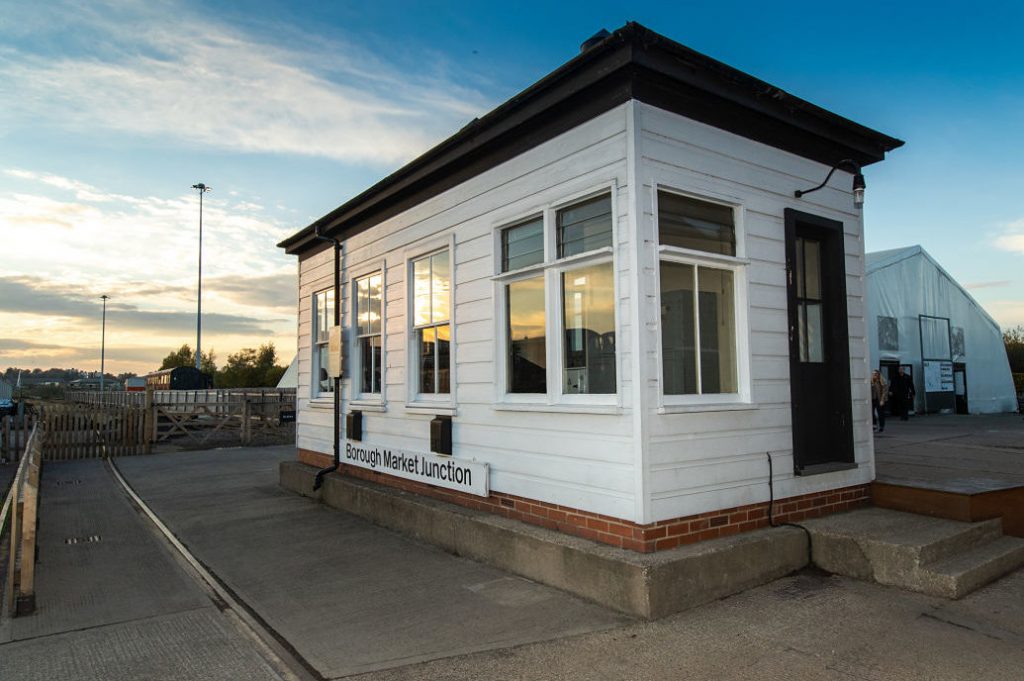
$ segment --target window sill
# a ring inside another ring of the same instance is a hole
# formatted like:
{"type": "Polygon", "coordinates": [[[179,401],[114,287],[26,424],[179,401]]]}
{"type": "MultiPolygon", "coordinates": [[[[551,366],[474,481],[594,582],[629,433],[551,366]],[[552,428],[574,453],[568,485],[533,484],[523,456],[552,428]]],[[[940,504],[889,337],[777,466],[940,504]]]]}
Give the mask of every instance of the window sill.
{"type": "Polygon", "coordinates": [[[383,413],[387,411],[387,405],[383,401],[377,400],[350,400],[348,404],[350,410],[353,410],[365,412],[372,412],[383,413]]]}
{"type": "Polygon", "coordinates": [[[760,409],[759,405],[751,403],[731,402],[725,403],[701,403],[664,405],[658,408],[658,414],[702,413],[732,411],[752,411],[760,409]]]}
{"type": "Polygon", "coordinates": [[[617,415],[625,412],[621,407],[614,405],[559,404],[540,404],[521,402],[500,402],[492,405],[492,409],[496,411],[539,412],[560,413],[603,414],[617,415]]]}
{"type": "Polygon", "coordinates": [[[311,409],[333,409],[334,402],[333,395],[324,396],[322,395],[318,397],[310,399],[308,404],[311,409]]]}
{"type": "Polygon", "coordinates": [[[418,402],[416,403],[406,403],[405,408],[406,412],[415,414],[453,416],[457,416],[457,407],[453,406],[449,403],[440,403],[434,404],[430,403],[418,402]]]}

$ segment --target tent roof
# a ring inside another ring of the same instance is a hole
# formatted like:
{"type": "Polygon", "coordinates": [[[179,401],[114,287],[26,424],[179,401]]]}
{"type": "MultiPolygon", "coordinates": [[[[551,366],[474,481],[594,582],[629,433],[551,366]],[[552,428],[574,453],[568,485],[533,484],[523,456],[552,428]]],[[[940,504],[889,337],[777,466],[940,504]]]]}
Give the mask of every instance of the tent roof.
{"type": "Polygon", "coordinates": [[[912,245],[906,247],[866,253],[866,271],[867,275],[917,257],[921,257],[929,263],[944,277],[963,294],[963,295],[977,310],[998,332],[1002,333],[1001,327],[959,282],[951,275],[920,245],[912,245]]]}

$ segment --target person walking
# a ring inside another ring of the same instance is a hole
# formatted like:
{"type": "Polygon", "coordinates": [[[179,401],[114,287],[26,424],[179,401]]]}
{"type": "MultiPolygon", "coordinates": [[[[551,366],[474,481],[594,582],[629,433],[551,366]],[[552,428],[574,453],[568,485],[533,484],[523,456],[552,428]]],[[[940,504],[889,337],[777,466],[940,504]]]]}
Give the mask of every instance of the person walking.
{"type": "Polygon", "coordinates": [[[898,374],[894,379],[890,388],[889,394],[891,402],[893,406],[894,413],[898,414],[901,421],[907,421],[909,417],[909,410],[913,404],[916,393],[915,387],[911,376],[905,372],[905,368],[901,365],[898,369],[898,374]]]}
{"type": "Polygon", "coordinates": [[[874,369],[871,380],[872,410],[873,425],[875,425],[879,433],[883,432],[885,427],[885,405],[888,399],[888,385],[886,381],[879,371],[874,369]]]}

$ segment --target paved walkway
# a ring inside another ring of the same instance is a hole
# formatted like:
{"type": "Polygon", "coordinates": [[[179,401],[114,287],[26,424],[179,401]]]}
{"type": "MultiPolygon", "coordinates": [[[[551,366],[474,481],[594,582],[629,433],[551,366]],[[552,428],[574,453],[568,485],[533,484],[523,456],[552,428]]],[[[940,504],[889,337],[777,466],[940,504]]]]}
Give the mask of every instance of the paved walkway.
{"type": "Polygon", "coordinates": [[[876,472],[878,480],[900,484],[920,483],[926,486],[962,485],[975,483],[993,485],[1024,485],[1024,418],[1017,414],[968,416],[940,415],[915,416],[906,422],[889,417],[884,432],[875,436],[876,472]]]}
{"type": "Polygon", "coordinates": [[[283,490],[277,484],[279,460],[294,458],[294,446],[219,450],[119,459],[117,465],[129,483],[184,544],[322,675],[329,678],[480,651],[505,648],[627,624],[628,618],[572,596],[467,559],[456,557],[283,490]]]}
{"type": "MultiPolygon", "coordinates": [[[[326,680],[349,675],[367,681],[462,679],[825,679],[838,681],[908,679],[1020,680],[1024,664],[1024,570],[954,602],[809,571],[654,623],[636,622],[554,590],[436,550],[279,489],[276,480],[277,461],[294,456],[290,447],[207,451],[119,459],[117,464],[131,484],[193,553],[326,680]]],[[[276,679],[280,677],[185,569],[144,518],[130,505],[100,461],[48,465],[44,471],[38,611],[0,632],[0,679],[63,681],[85,679],[276,679]]]]}
{"type": "Polygon", "coordinates": [[[36,613],[5,622],[0,627],[0,678],[22,681],[150,679],[272,680],[280,678],[182,566],[130,504],[100,460],[45,464],[41,485],[41,502],[38,547],[36,613]]]}

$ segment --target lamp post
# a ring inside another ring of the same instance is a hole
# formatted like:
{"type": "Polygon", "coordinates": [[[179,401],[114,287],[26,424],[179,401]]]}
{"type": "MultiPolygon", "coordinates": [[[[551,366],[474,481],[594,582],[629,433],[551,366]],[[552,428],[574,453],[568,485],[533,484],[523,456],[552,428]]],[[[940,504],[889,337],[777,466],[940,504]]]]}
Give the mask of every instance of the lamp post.
{"type": "Polygon", "coordinates": [[[100,392],[103,393],[105,386],[105,315],[106,303],[109,298],[109,296],[105,294],[101,295],[103,310],[102,316],[101,347],[101,365],[100,388],[100,392]]]}
{"type": "Polygon", "coordinates": [[[197,370],[201,371],[201,300],[202,260],[202,225],[203,203],[203,195],[207,192],[213,189],[202,182],[192,185],[192,188],[198,190],[200,200],[199,223],[199,241],[198,274],[197,311],[197,338],[195,356],[195,365],[197,370]]]}

